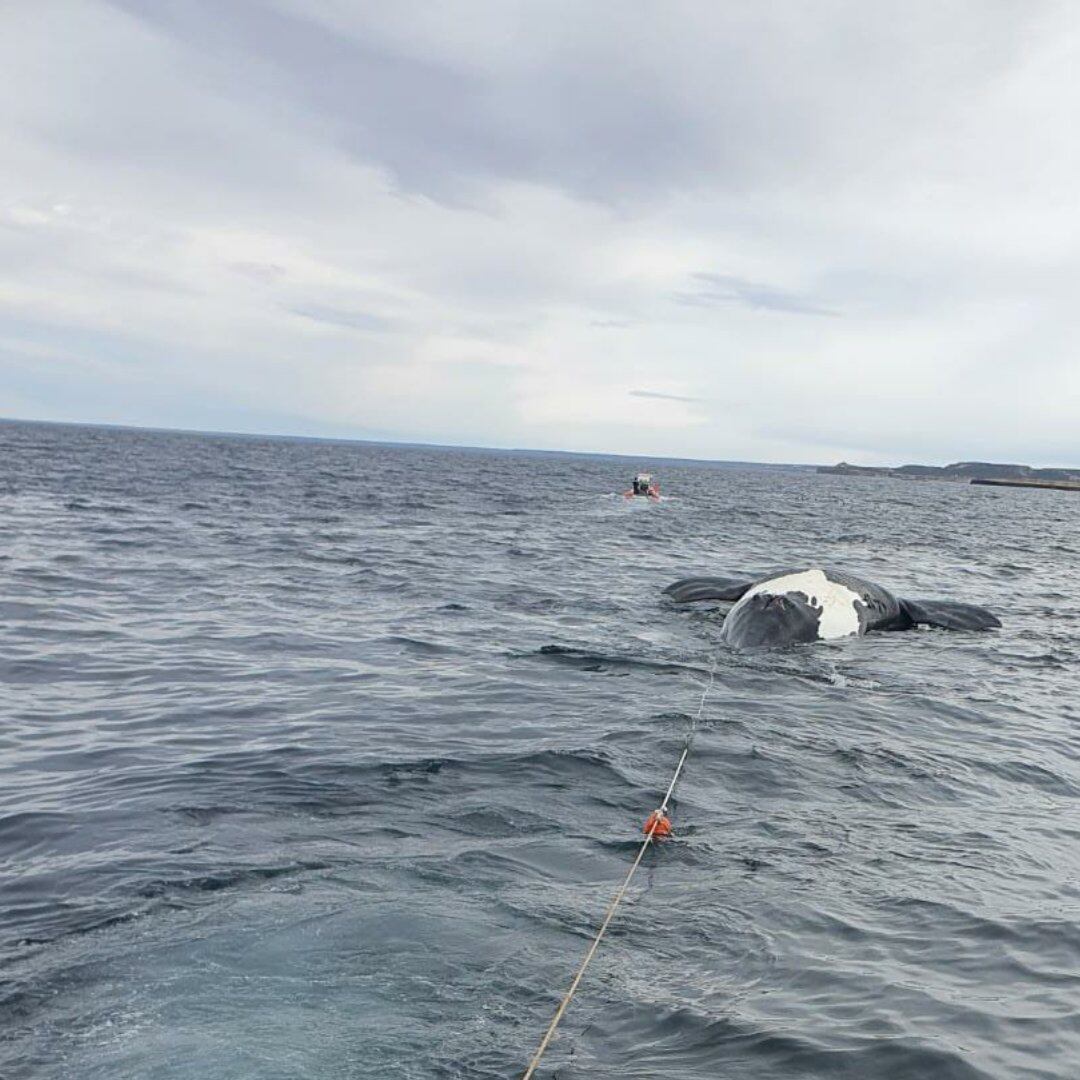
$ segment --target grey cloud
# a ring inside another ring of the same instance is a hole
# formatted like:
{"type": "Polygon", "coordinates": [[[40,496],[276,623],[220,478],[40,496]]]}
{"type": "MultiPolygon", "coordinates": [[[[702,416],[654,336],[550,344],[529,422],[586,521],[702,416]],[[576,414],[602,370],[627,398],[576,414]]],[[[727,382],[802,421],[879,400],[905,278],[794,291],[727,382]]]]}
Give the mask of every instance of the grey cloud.
{"type": "Polygon", "coordinates": [[[672,34],[666,14],[630,27],[620,6],[569,10],[571,39],[559,41],[542,6],[513,6],[502,59],[520,60],[494,67],[482,48],[461,57],[425,41],[407,48],[372,31],[378,19],[362,4],[353,11],[353,34],[337,33],[313,17],[240,0],[224,5],[201,0],[168,6],[153,0],[115,0],[121,8],[204,55],[245,72],[233,90],[316,119],[348,153],[388,168],[403,188],[441,199],[465,200],[476,181],[513,180],[544,183],[587,198],[604,201],[664,192],[678,186],[740,188],[754,177],[795,163],[812,138],[809,126],[799,122],[800,107],[767,125],[759,121],[774,105],[771,67],[739,37],[768,33],[768,27],[728,20],[737,33],[726,36],[706,19],[688,14],[684,32],[707,31],[704,47],[689,70],[680,70],[681,34],[672,34]],[[612,19],[625,30],[627,43],[611,35],[612,19]]]}
{"type": "Polygon", "coordinates": [[[883,113],[905,126],[935,115],[944,85],[966,86],[981,75],[992,44],[1004,61],[1016,36],[1016,18],[979,7],[979,42],[969,41],[965,8],[922,15],[879,35],[880,12],[824,3],[803,15],[793,6],[671,4],[635,8],[631,17],[623,4],[454,4],[452,33],[438,33],[439,6],[406,9],[410,33],[384,12],[388,5],[357,3],[331,10],[322,5],[269,5],[246,0],[165,4],[157,0],[114,0],[119,7],[219,65],[219,71],[243,71],[230,89],[266,104],[284,118],[302,113],[324,128],[349,153],[387,168],[404,188],[442,199],[464,199],[477,181],[513,180],[546,184],[597,201],[661,197],[676,189],[747,193],[766,185],[797,186],[819,158],[860,145],[869,152],[889,135],[879,122],[883,113]],[[948,67],[926,71],[924,38],[958,33],[948,67]],[[462,46],[461,25],[478,24],[473,40],[462,46]],[[834,56],[845,40],[858,42],[838,65],[834,56]]]}
{"type": "Polygon", "coordinates": [[[680,395],[662,392],[637,389],[628,390],[629,396],[691,403],[702,402],[704,399],[697,397],[680,395]]]}
{"type": "Polygon", "coordinates": [[[481,81],[438,60],[409,56],[334,33],[313,20],[241,0],[225,5],[196,1],[183,5],[164,5],[148,0],[120,0],[120,7],[187,46],[208,52],[218,64],[243,64],[246,78],[235,89],[250,99],[283,102],[286,119],[312,118],[326,127],[328,136],[359,159],[377,162],[390,169],[404,188],[443,197],[461,197],[463,174],[520,172],[523,149],[512,132],[499,133],[485,120],[490,110],[481,81]]]}
{"type": "Polygon", "coordinates": [[[230,268],[237,273],[252,280],[266,284],[271,284],[280,280],[285,276],[286,272],[284,268],[278,265],[270,263],[246,262],[241,261],[229,264],[230,268]]]}
{"type": "Polygon", "coordinates": [[[822,316],[837,316],[839,312],[818,305],[808,297],[773,286],[728,275],[698,273],[692,276],[704,286],[693,292],[676,293],[675,299],[683,305],[707,307],[734,303],[755,309],[794,314],[822,316]]]}
{"type": "Polygon", "coordinates": [[[292,313],[317,322],[334,326],[363,331],[378,332],[391,329],[394,324],[391,320],[362,311],[340,309],[317,305],[311,305],[303,307],[294,307],[290,309],[292,313]]]}

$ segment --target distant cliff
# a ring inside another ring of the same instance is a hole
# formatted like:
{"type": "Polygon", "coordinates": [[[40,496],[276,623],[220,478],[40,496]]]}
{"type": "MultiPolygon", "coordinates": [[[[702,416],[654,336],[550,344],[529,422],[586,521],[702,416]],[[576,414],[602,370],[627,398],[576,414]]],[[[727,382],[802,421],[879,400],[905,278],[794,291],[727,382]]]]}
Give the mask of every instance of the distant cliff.
{"type": "Polygon", "coordinates": [[[820,473],[849,476],[884,476],[911,479],[927,479],[966,482],[991,480],[1033,484],[1039,486],[1055,483],[1080,484],[1080,468],[1034,468],[1026,465],[978,462],[959,462],[943,466],[907,465],[896,467],[864,467],[842,462],[834,466],[821,466],[816,470],[820,473]]]}

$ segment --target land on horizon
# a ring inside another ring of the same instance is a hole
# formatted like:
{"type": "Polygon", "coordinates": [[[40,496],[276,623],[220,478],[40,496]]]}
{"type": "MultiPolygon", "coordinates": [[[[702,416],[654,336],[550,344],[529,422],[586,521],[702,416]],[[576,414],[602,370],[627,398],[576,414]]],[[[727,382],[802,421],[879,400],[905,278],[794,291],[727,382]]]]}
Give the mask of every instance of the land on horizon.
{"type": "Polygon", "coordinates": [[[844,462],[831,466],[818,466],[818,473],[846,476],[883,476],[907,479],[936,480],[982,484],[1074,488],[1080,486],[1080,468],[1055,467],[1037,468],[1023,464],[964,461],[941,466],[932,466],[911,464],[895,467],[871,466],[859,466],[844,462]]]}

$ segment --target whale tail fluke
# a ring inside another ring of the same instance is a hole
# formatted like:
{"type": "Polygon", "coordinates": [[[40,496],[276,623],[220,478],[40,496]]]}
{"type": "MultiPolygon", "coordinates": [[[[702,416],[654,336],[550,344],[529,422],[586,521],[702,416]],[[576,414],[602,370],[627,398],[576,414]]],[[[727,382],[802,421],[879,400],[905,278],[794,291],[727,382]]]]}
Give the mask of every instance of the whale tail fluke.
{"type": "Polygon", "coordinates": [[[1002,623],[995,615],[986,609],[970,604],[936,600],[917,600],[899,599],[902,612],[910,619],[913,625],[925,625],[952,630],[983,630],[1002,627],[1002,623]]]}
{"type": "Polygon", "coordinates": [[[754,582],[743,578],[699,576],[682,579],[673,583],[665,588],[664,592],[677,603],[685,603],[709,600],[738,601],[754,582]]]}

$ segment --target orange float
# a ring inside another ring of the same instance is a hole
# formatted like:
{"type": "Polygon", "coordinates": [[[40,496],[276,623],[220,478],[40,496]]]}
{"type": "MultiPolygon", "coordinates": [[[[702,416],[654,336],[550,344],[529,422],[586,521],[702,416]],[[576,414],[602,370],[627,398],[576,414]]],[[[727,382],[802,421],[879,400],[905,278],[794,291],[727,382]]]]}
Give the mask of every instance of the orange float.
{"type": "Polygon", "coordinates": [[[659,809],[652,812],[646,820],[643,826],[643,832],[654,839],[666,838],[672,835],[673,829],[670,819],[659,809]]]}

